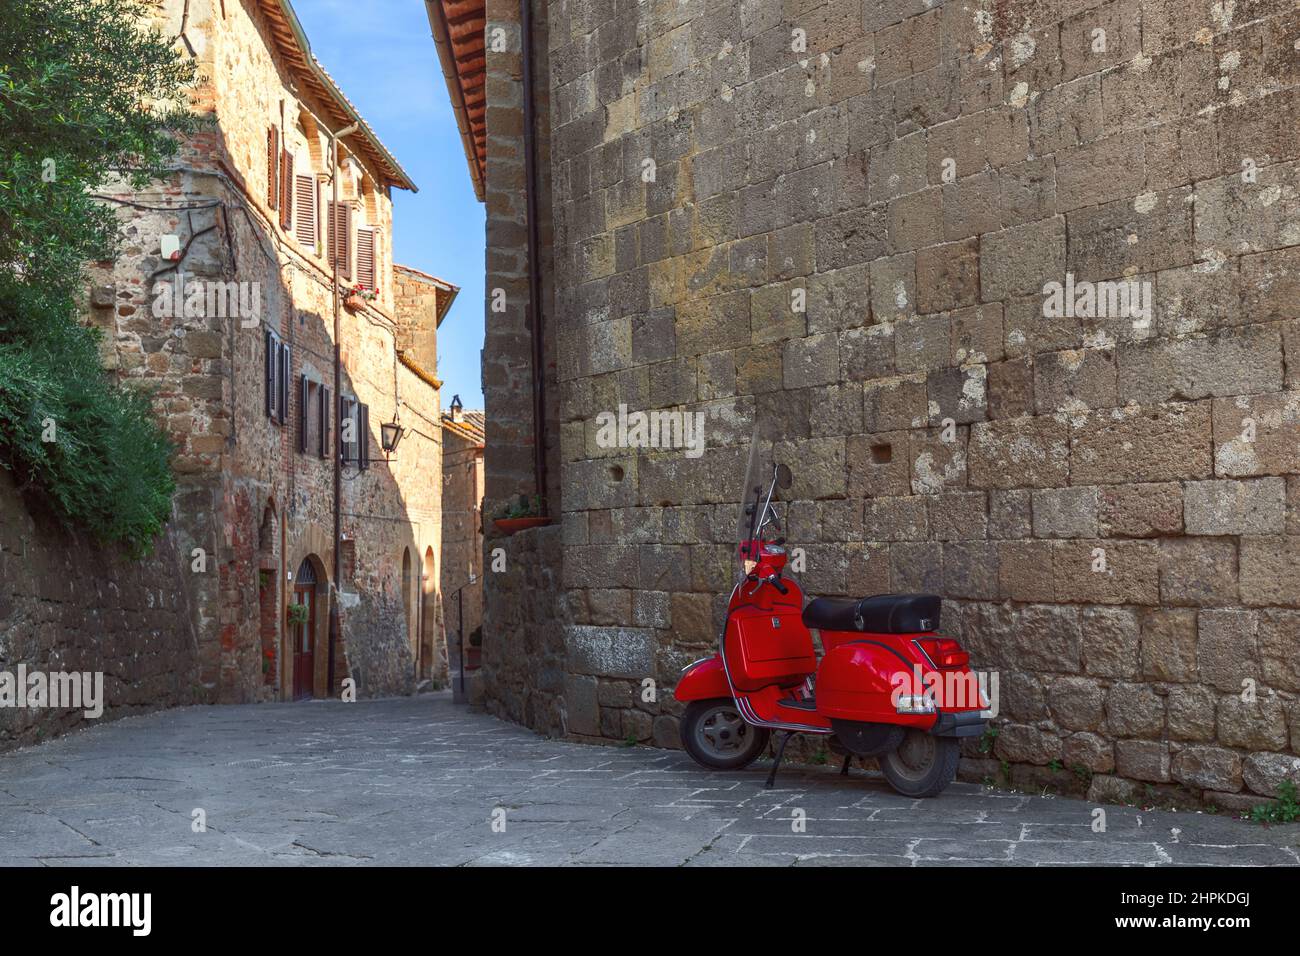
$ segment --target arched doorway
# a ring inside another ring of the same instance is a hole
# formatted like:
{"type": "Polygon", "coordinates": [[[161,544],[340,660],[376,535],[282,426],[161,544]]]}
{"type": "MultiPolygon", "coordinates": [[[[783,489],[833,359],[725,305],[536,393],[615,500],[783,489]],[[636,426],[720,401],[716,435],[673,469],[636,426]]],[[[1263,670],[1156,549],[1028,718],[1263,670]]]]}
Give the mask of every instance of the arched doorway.
{"type": "Polygon", "coordinates": [[[416,632],[414,590],[412,561],[410,548],[406,547],[403,553],[401,587],[405,626],[407,634],[408,644],[414,654],[416,650],[415,636],[416,632]]]}
{"type": "Polygon", "coordinates": [[[310,558],[305,558],[295,573],[291,614],[292,664],[292,700],[310,699],[314,694],[315,662],[315,650],[317,627],[317,579],[315,569],[310,558]]]}
{"type": "Polygon", "coordinates": [[[418,678],[422,680],[432,677],[437,664],[435,660],[435,650],[437,627],[437,587],[438,581],[435,556],[432,547],[428,547],[424,556],[421,599],[419,660],[418,678]]]}

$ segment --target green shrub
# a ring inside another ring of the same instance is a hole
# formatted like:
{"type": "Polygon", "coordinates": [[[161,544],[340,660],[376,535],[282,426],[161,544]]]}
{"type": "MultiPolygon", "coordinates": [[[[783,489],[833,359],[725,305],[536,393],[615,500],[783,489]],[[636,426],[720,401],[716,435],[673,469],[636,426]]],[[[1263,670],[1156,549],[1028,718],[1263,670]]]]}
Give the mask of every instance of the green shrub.
{"type": "Polygon", "coordinates": [[[193,66],[169,39],[143,27],[153,10],[140,0],[6,0],[0,7],[0,465],[11,471],[21,486],[42,498],[65,525],[89,531],[98,541],[120,543],[136,555],[147,552],[169,517],[175,482],[169,464],[173,449],[154,418],[147,395],[123,387],[100,367],[98,332],[78,324],[78,302],[87,284],[84,262],[112,258],[119,238],[114,210],[94,196],[121,169],[131,169],[124,180],[139,189],[158,176],[177,151],[175,134],[193,127],[193,117],[177,107],[194,75],[193,66]]]}

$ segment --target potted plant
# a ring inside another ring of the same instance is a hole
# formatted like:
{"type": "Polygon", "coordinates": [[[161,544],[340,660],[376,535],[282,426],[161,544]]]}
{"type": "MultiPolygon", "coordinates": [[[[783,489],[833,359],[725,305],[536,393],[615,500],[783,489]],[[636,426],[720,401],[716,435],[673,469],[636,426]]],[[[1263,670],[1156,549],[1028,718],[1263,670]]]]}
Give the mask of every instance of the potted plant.
{"type": "Polygon", "coordinates": [[[494,526],[506,535],[511,535],[521,530],[551,523],[552,519],[545,516],[542,497],[538,495],[521,495],[511,503],[503,507],[499,516],[494,519],[494,526]]]}
{"type": "Polygon", "coordinates": [[[263,653],[263,674],[269,676],[273,670],[275,658],[275,652],[273,647],[266,647],[263,653]]]}
{"type": "Polygon", "coordinates": [[[377,290],[358,283],[345,291],[343,303],[345,308],[354,313],[361,310],[367,302],[373,301],[379,295],[377,290]]]}
{"type": "Polygon", "coordinates": [[[290,603],[287,607],[288,623],[295,625],[306,624],[308,619],[308,609],[306,605],[290,603]]]}

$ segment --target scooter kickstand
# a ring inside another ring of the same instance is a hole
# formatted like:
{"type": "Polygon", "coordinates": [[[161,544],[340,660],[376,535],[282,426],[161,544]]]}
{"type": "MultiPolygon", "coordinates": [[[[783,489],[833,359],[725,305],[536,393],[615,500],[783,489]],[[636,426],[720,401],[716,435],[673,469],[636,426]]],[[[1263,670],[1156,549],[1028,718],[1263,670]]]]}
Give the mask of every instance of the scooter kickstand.
{"type": "Polygon", "coordinates": [[[765,789],[773,789],[775,778],[787,744],[795,732],[791,731],[787,731],[778,746],[774,763],[764,786],[765,789]]]}
{"type": "Polygon", "coordinates": [[[851,754],[846,754],[842,766],[840,773],[841,776],[847,776],[849,772],[851,758],[851,754]]]}

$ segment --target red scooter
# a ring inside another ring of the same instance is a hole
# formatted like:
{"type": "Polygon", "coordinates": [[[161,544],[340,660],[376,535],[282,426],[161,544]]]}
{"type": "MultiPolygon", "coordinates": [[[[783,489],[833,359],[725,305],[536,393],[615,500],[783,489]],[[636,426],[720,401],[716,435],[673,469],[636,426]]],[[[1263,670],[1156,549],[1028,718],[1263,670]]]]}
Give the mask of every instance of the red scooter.
{"type": "Polygon", "coordinates": [[[983,734],[987,701],[958,641],[938,635],[941,598],[924,594],[881,595],[856,599],[817,598],[804,606],[804,594],[790,573],[783,538],[768,539],[768,529],[781,530],[773,500],[778,489],[789,490],[793,480],[789,467],[778,463],[759,481],[758,435],[752,444],[739,532],[739,574],[730,598],[719,653],[686,666],[674,693],[687,706],[679,724],[683,746],[695,761],[708,769],[733,770],[747,766],[765,751],[771,731],[783,732],[765,787],[772,787],[789,738],[798,733],[830,736],[830,750],[845,757],[840,774],[847,774],[852,756],[877,758],[884,777],[895,790],[910,797],[936,796],[956,777],[960,738],[983,734]],[[820,633],[822,655],[819,662],[811,628],[820,633]]]}

